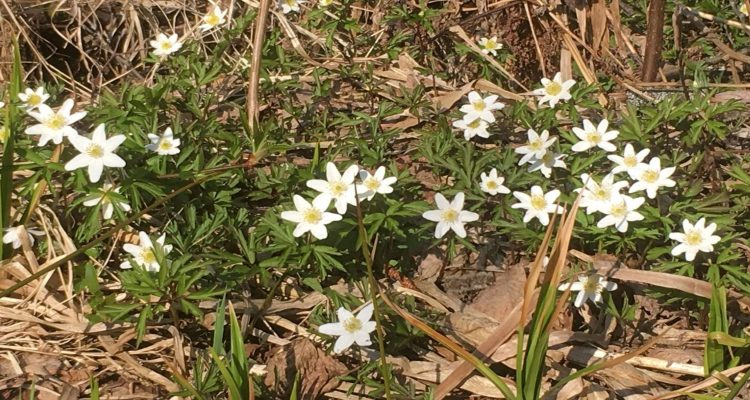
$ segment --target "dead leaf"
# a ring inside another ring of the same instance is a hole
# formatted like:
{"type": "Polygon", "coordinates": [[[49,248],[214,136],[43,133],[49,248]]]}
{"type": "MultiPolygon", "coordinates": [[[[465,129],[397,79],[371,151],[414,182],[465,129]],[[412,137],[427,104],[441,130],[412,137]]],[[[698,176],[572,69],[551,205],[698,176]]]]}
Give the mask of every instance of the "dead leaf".
{"type": "Polygon", "coordinates": [[[439,277],[443,271],[444,263],[443,259],[438,255],[434,253],[430,253],[421,261],[418,267],[416,279],[426,282],[435,282],[439,277]]]}
{"type": "Polygon", "coordinates": [[[505,319],[511,310],[522,301],[523,297],[524,286],[526,282],[526,275],[522,264],[518,263],[508,267],[506,270],[495,275],[495,282],[490,286],[480,292],[475,298],[469,308],[479,311],[493,318],[497,321],[501,321],[505,319]]]}
{"type": "Polygon", "coordinates": [[[348,372],[346,366],[342,363],[328,355],[309,339],[301,337],[291,341],[289,345],[278,348],[267,362],[267,374],[264,381],[267,386],[276,390],[284,398],[289,398],[289,393],[294,385],[295,379],[299,379],[299,399],[316,399],[321,394],[335,389],[338,384],[337,378],[348,372]]]}
{"type": "Polygon", "coordinates": [[[465,312],[458,312],[451,314],[448,318],[449,329],[462,339],[470,342],[474,347],[488,339],[497,328],[499,324],[496,320],[489,318],[484,315],[468,310],[465,312]]]}

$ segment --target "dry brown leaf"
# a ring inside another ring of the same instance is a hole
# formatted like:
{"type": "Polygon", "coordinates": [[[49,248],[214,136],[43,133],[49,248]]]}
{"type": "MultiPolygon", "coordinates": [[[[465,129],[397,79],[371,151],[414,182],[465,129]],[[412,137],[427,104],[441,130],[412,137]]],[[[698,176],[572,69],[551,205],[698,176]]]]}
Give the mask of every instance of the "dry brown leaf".
{"type": "Polygon", "coordinates": [[[508,267],[505,271],[496,274],[494,284],[481,291],[475,298],[470,308],[481,312],[493,318],[497,321],[502,321],[508,316],[511,310],[521,303],[523,296],[524,287],[526,282],[526,275],[524,269],[523,264],[516,264],[508,267]]]}
{"type": "MultiPolygon", "coordinates": [[[[422,381],[434,383],[441,383],[460,364],[454,363],[447,365],[440,364],[428,361],[411,361],[404,370],[404,375],[422,381]]],[[[501,392],[486,378],[478,376],[473,376],[461,384],[460,388],[476,395],[492,398],[504,398],[501,392]]],[[[512,389],[512,383],[508,382],[511,387],[512,389]]]]}
{"type": "Polygon", "coordinates": [[[439,96],[432,99],[432,103],[441,111],[447,110],[454,106],[455,103],[462,99],[465,95],[471,91],[473,86],[473,82],[467,84],[456,90],[445,93],[439,96]]]}
{"type": "Polygon", "coordinates": [[[438,279],[442,272],[444,267],[444,260],[435,253],[430,253],[420,262],[415,279],[426,282],[434,282],[438,279]]]}
{"type": "Polygon", "coordinates": [[[277,348],[267,363],[267,374],[264,381],[267,386],[275,390],[284,397],[288,398],[296,377],[299,378],[299,398],[310,400],[315,399],[321,394],[335,389],[338,384],[337,378],[348,372],[346,366],[342,363],[328,355],[309,339],[301,337],[291,341],[288,346],[277,348]]]}
{"type": "Polygon", "coordinates": [[[598,51],[601,45],[608,46],[608,35],[609,37],[607,26],[607,8],[604,0],[594,0],[591,5],[590,13],[592,34],[593,38],[592,48],[598,51]]]}
{"type": "Polygon", "coordinates": [[[475,346],[487,340],[492,334],[499,324],[497,320],[489,318],[484,315],[468,310],[464,312],[458,312],[451,314],[448,318],[448,328],[452,330],[459,337],[475,346]]]}

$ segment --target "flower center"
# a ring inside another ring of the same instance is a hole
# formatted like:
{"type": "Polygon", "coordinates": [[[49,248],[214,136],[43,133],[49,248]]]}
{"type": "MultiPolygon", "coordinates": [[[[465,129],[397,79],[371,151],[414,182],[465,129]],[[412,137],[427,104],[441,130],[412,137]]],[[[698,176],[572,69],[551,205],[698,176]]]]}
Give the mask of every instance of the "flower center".
{"type": "Polygon", "coordinates": [[[293,8],[294,7],[297,5],[297,1],[295,0],[283,0],[286,5],[293,8]]]}
{"type": "Polygon", "coordinates": [[[446,222],[452,223],[457,221],[458,219],[458,212],[452,209],[449,209],[442,212],[442,219],[446,222]]]}
{"type": "Polygon", "coordinates": [[[89,157],[97,159],[103,157],[104,153],[104,149],[100,145],[93,143],[87,147],[85,152],[89,157]]]}
{"type": "Polygon", "coordinates": [[[610,195],[610,192],[604,188],[600,187],[593,192],[595,197],[600,200],[605,200],[609,199],[610,195]]]}
{"type": "Polygon", "coordinates": [[[376,191],[380,186],[380,181],[373,177],[370,177],[366,179],[364,183],[366,188],[372,191],[376,191]]]}
{"type": "Polygon", "coordinates": [[[303,212],[303,221],[309,224],[319,224],[322,219],[322,213],[320,210],[313,208],[309,208],[303,212]]]}
{"type": "Polygon", "coordinates": [[[362,328],[362,322],[358,319],[356,317],[352,317],[342,322],[342,325],[345,330],[350,333],[355,333],[361,330],[362,328]]]}
{"type": "Polygon", "coordinates": [[[560,94],[562,90],[562,86],[559,83],[552,81],[545,87],[545,91],[548,95],[552,96],[556,96],[560,94]]]}
{"type": "MultiPolygon", "coordinates": [[[[480,119],[475,119],[466,126],[473,129],[479,128],[481,121],[480,119]]],[[[484,104],[483,102],[482,104],[484,104]]]]}
{"type": "Polygon", "coordinates": [[[698,246],[702,241],[702,236],[700,232],[696,230],[691,230],[693,231],[688,232],[685,237],[686,239],[686,243],[691,246],[698,246]]]}
{"type": "Polygon", "coordinates": [[[172,43],[167,41],[162,41],[164,42],[161,42],[160,46],[163,51],[170,51],[172,47],[172,43]]]}
{"type": "Polygon", "coordinates": [[[40,96],[35,93],[33,94],[31,94],[28,98],[27,104],[33,106],[35,106],[41,103],[41,96],[40,96]]]}
{"type": "Polygon", "coordinates": [[[642,175],[642,180],[648,183],[656,183],[659,177],[659,173],[657,171],[653,170],[646,170],[642,175]]]}
{"type": "Polygon", "coordinates": [[[637,164],[637,158],[634,156],[625,156],[623,160],[623,164],[628,167],[635,167],[637,164]]]}
{"type": "Polygon", "coordinates": [[[598,144],[601,140],[601,135],[597,132],[591,132],[587,134],[587,140],[588,142],[598,144]]]}
{"type": "Polygon", "coordinates": [[[473,103],[472,104],[472,105],[476,111],[480,112],[484,110],[485,110],[486,105],[485,105],[484,101],[480,100],[473,103]]]}
{"type": "Polygon", "coordinates": [[[489,50],[493,50],[497,48],[497,44],[493,39],[492,41],[491,39],[487,41],[485,45],[485,48],[489,50]]]}
{"type": "Polygon", "coordinates": [[[495,180],[491,180],[487,182],[487,188],[490,189],[495,189],[499,186],[498,185],[495,180]]]}
{"type": "Polygon", "coordinates": [[[342,195],[347,191],[348,187],[345,183],[344,183],[340,181],[336,182],[330,183],[330,189],[332,196],[336,198],[342,195]]]}
{"type": "Polygon", "coordinates": [[[56,114],[57,115],[53,115],[47,122],[46,125],[51,129],[57,130],[61,129],[66,125],[65,122],[66,122],[65,118],[61,116],[56,114]]]}
{"type": "Polygon", "coordinates": [[[172,146],[172,142],[171,140],[166,138],[162,138],[159,143],[159,149],[164,151],[169,150],[174,146],[172,146]]]}
{"type": "Polygon", "coordinates": [[[532,207],[537,210],[541,210],[540,211],[545,209],[547,204],[543,196],[535,195],[533,197],[532,195],[530,202],[532,207]]]}
{"type": "Polygon", "coordinates": [[[529,146],[528,144],[529,149],[533,150],[534,151],[540,150],[542,147],[542,143],[540,139],[535,139],[530,141],[529,142],[529,146]]]}
{"type": "Polygon", "coordinates": [[[610,209],[610,215],[620,218],[624,218],[627,214],[627,210],[626,206],[624,202],[617,204],[613,204],[610,209]]]}
{"type": "Polygon", "coordinates": [[[156,258],[153,252],[153,248],[143,248],[140,253],[140,257],[144,262],[146,264],[151,264],[155,262],[156,258]]]}
{"type": "Polygon", "coordinates": [[[588,293],[594,293],[599,291],[599,278],[594,276],[589,276],[584,285],[584,291],[588,293]]]}
{"type": "Polygon", "coordinates": [[[220,18],[213,12],[206,16],[205,21],[208,25],[214,26],[218,24],[220,20],[220,18]]]}

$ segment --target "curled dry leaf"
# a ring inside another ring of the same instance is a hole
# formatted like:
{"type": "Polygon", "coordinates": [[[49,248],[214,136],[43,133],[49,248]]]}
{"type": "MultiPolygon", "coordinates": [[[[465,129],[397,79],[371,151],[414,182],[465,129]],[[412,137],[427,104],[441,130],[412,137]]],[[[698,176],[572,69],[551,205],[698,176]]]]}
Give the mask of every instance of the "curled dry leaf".
{"type": "Polygon", "coordinates": [[[345,365],[327,354],[307,338],[301,337],[291,341],[289,345],[277,348],[267,363],[267,373],[264,382],[269,388],[273,388],[283,398],[288,398],[295,381],[295,377],[299,376],[299,399],[316,399],[320,394],[328,392],[336,388],[338,384],[337,378],[345,374],[347,370],[345,365]]]}

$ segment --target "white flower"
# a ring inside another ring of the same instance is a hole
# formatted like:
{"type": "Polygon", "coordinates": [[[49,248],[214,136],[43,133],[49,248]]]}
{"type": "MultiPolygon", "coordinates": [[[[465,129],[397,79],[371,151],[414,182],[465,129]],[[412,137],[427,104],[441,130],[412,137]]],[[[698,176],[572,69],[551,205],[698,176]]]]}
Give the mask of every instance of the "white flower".
{"type": "Polygon", "coordinates": [[[581,200],[579,204],[581,208],[586,208],[586,213],[591,214],[595,212],[600,212],[605,213],[609,209],[611,200],[620,195],[620,190],[629,185],[627,181],[622,181],[614,182],[614,175],[610,173],[602,179],[601,184],[597,183],[594,179],[587,174],[582,174],[581,179],[584,184],[583,192],[581,200]]]}
{"type": "Polygon", "coordinates": [[[282,211],[281,218],[298,224],[293,232],[294,237],[299,237],[309,231],[316,238],[321,240],[327,238],[328,234],[326,225],[332,222],[341,220],[343,216],[333,213],[326,212],[332,197],[322,194],[314,198],[311,204],[299,195],[293,195],[293,202],[297,211],[282,211]]]}
{"type": "Polygon", "coordinates": [[[648,148],[644,149],[637,153],[635,153],[634,147],[628,143],[625,147],[623,156],[615,155],[609,155],[606,157],[617,165],[613,168],[612,173],[615,174],[622,172],[627,172],[632,179],[636,179],[636,173],[638,168],[642,168],[646,166],[643,161],[650,151],[648,148]]]}
{"type": "Polygon", "coordinates": [[[568,283],[564,283],[557,288],[562,291],[570,289],[570,290],[579,292],[576,297],[574,303],[575,307],[581,307],[587,299],[591,299],[593,302],[598,303],[602,301],[602,297],[601,293],[605,290],[612,291],[617,289],[617,284],[613,282],[609,282],[603,277],[597,274],[593,273],[588,275],[583,275],[578,277],[578,282],[568,283]]]}
{"type": "Polygon", "coordinates": [[[0,143],[5,143],[9,137],[10,135],[10,129],[6,126],[2,125],[1,127],[0,125],[0,143]]]}
{"type": "Polygon", "coordinates": [[[547,151],[541,159],[533,158],[530,160],[531,164],[528,169],[528,172],[532,172],[540,170],[545,177],[549,178],[551,174],[552,168],[560,168],[567,169],[565,162],[561,160],[566,157],[565,155],[552,152],[553,151],[547,151]]]}
{"type": "Polygon", "coordinates": [[[562,82],[562,77],[560,72],[557,72],[552,81],[546,78],[542,78],[541,82],[544,87],[533,91],[533,95],[542,96],[539,100],[539,106],[548,101],[550,107],[554,108],[558,102],[571,99],[570,89],[576,83],[573,79],[562,82]]]}
{"type": "Polygon", "coordinates": [[[333,0],[319,0],[318,2],[318,6],[321,8],[327,7],[333,3],[333,0]]]}
{"type": "Polygon", "coordinates": [[[609,202],[608,207],[600,211],[606,214],[597,224],[598,228],[603,228],[614,225],[619,232],[625,233],[628,229],[629,222],[643,220],[644,216],[635,210],[639,208],[645,201],[644,197],[633,198],[626,195],[618,195],[609,202]]]}
{"type": "Polygon", "coordinates": [[[153,54],[158,57],[165,58],[173,53],[178,51],[182,47],[182,43],[180,42],[176,33],[169,36],[167,36],[163,33],[159,33],[156,40],[151,40],[150,44],[154,49],[153,54]]]}
{"type": "Polygon", "coordinates": [[[542,131],[541,135],[532,129],[527,130],[528,141],[526,145],[516,148],[514,152],[524,155],[519,162],[520,166],[534,159],[542,159],[547,152],[547,150],[555,141],[557,137],[549,138],[549,132],[546,130],[542,131]]]}
{"type": "MultiPolygon", "coordinates": [[[[3,243],[8,244],[12,244],[13,249],[19,249],[22,245],[20,228],[24,226],[16,226],[16,227],[5,228],[5,233],[3,237],[3,243]]],[[[33,246],[35,240],[32,235],[41,236],[45,233],[41,231],[33,228],[25,229],[29,243],[33,246]]]]}
{"type": "Polygon", "coordinates": [[[660,160],[657,156],[650,160],[649,164],[645,164],[635,169],[634,175],[637,180],[630,188],[629,193],[633,193],[642,190],[646,190],[648,198],[655,198],[658,190],[661,186],[672,187],[677,183],[669,178],[675,172],[675,167],[671,167],[662,169],[660,165],[660,160]]]}
{"type": "Polygon", "coordinates": [[[0,109],[2,109],[5,105],[5,103],[4,102],[0,101],[0,109]]]}
{"type": "Polygon", "coordinates": [[[300,5],[304,4],[307,0],[279,0],[279,6],[281,7],[283,14],[287,14],[291,12],[300,12],[300,5]]]}
{"type": "MultiPolygon", "coordinates": [[[[128,243],[123,245],[123,250],[130,254],[137,265],[149,272],[159,272],[160,268],[159,260],[157,260],[153,243],[147,232],[139,231],[139,245],[128,243]]],[[[156,240],[156,244],[160,246],[165,256],[172,251],[172,245],[165,245],[165,233],[156,240]]],[[[128,269],[132,268],[131,262],[128,259],[120,264],[120,268],[124,269],[128,269]]]]}
{"type": "Polygon", "coordinates": [[[746,17],[750,16],[750,14],[748,11],[748,9],[746,3],[742,2],[739,9],[740,13],[742,13],[746,17]]]}
{"type": "Polygon", "coordinates": [[[685,259],[688,261],[693,261],[699,251],[704,252],[711,252],[714,250],[713,245],[720,241],[720,237],[713,234],[717,228],[715,223],[705,226],[705,218],[700,218],[693,226],[686,218],[682,223],[684,233],[670,233],[668,238],[681,242],[671,250],[671,254],[675,256],[685,253],[685,259]]]}
{"type": "Polygon", "coordinates": [[[494,110],[501,110],[506,106],[502,103],[496,102],[498,95],[491,95],[483,99],[477,91],[471,91],[468,95],[469,103],[461,106],[459,110],[465,114],[463,118],[465,121],[470,122],[478,118],[490,123],[496,122],[493,113],[494,110]]]}
{"type": "Polygon", "coordinates": [[[520,192],[513,192],[513,194],[520,202],[512,205],[511,208],[519,208],[527,210],[523,219],[523,223],[528,223],[532,218],[537,218],[544,227],[549,224],[549,213],[563,213],[563,208],[554,203],[560,195],[560,190],[553,190],[545,194],[540,186],[533,186],[530,191],[530,195],[520,192]]]}
{"type": "Polygon", "coordinates": [[[376,323],[370,320],[373,313],[373,304],[369,303],[359,311],[356,317],[349,311],[342,307],[337,310],[337,314],[339,322],[323,324],[319,327],[318,331],[324,334],[334,336],[338,336],[334,346],[333,352],[338,354],[349,348],[355,341],[359,347],[365,347],[371,345],[370,335],[376,328],[376,323]]]}
{"type": "Polygon", "coordinates": [[[364,169],[359,171],[359,175],[362,182],[362,186],[365,191],[364,193],[358,193],[361,198],[365,198],[368,200],[372,200],[376,194],[388,194],[393,192],[393,188],[391,186],[398,180],[394,176],[386,178],[385,175],[386,169],[384,166],[380,166],[373,175],[364,169]]]}
{"type": "Polygon", "coordinates": [[[227,11],[223,11],[218,5],[214,4],[212,10],[202,17],[203,23],[199,27],[203,32],[208,31],[226,22],[225,18],[227,11]]]}
{"type": "Polygon", "coordinates": [[[64,167],[66,171],[72,171],[79,168],[88,167],[88,172],[89,178],[92,183],[98,182],[101,176],[104,167],[121,168],[126,165],[125,161],[113,152],[127,139],[124,135],[116,135],[108,139],[106,138],[105,125],[101,123],[94,131],[91,139],[78,135],[72,135],[67,138],[80,153],[67,163],[64,167]]]}
{"type": "Polygon", "coordinates": [[[468,122],[463,119],[454,121],[452,125],[457,128],[462,129],[466,140],[471,140],[474,136],[478,136],[482,138],[488,138],[489,134],[488,130],[489,124],[485,121],[479,118],[477,118],[468,122]]]}
{"type": "Polygon", "coordinates": [[[489,38],[481,37],[478,43],[481,48],[482,53],[487,54],[492,54],[493,56],[497,56],[497,50],[502,49],[503,45],[497,42],[497,36],[492,36],[494,37],[487,39],[489,38]]]}
{"type": "Polygon", "coordinates": [[[503,177],[498,177],[497,169],[493,167],[489,174],[489,175],[483,172],[481,174],[481,180],[480,187],[482,191],[490,194],[491,195],[497,195],[498,193],[505,194],[510,193],[509,189],[503,185],[505,178],[503,177]]]}
{"type": "Polygon", "coordinates": [[[307,186],[327,196],[331,199],[335,201],[334,205],[339,214],[345,214],[348,204],[356,205],[356,197],[354,183],[355,178],[359,170],[358,165],[352,165],[347,168],[342,175],[331,161],[326,164],[326,180],[315,179],[307,181],[307,186]]]}
{"type": "Polygon", "coordinates": [[[607,131],[608,126],[608,122],[605,118],[595,127],[591,121],[587,119],[583,119],[583,129],[576,127],[571,128],[580,141],[573,145],[572,150],[576,152],[581,152],[596,147],[598,147],[608,152],[614,151],[616,150],[616,146],[610,142],[616,138],[619,134],[617,130],[607,131]]]}
{"type": "Polygon", "coordinates": [[[174,139],[171,127],[167,127],[162,135],[150,134],[147,135],[151,143],[146,145],[146,149],[153,151],[160,155],[174,155],[179,153],[180,151],[179,147],[181,143],[180,139],[174,139]]]}
{"type": "Polygon", "coordinates": [[[458,192],[451,203],[441,194],[437,193],[435,196],[435,201],[438,209],[427,211],[422,214],[423,218],[432,221],[437,222],[435,233],[435,238],[442,238],[449,230],[453,230],[457,236],[462,238],[466,237],[466,231],[463,223],[477,221],[479,218],[479,214],[472,212],[463,210],[464,197],[464,193],[458,192]]]}
{"type": "Polygon", "coordinates": [[[70,113],[74,106],[74,101],[71,99],[67,99],[56,113],[50,107],[45,104],[40,104],[37,111],[29,111],[28,114],[40,123],[26,128],[25,133],[31,135],[40,135],[38,146],[44,146],[48,141],[52,140],[54,144],[60,144],[65,136],[70,136],[77,135],[77,131],[73,128],[69,126],[85,117],[87,113],[83,111],[72,114],[70,113]]]}
{"type": "MultiPolygon", "coordinates": [[[[114,209],[113,200],[111,197],[111,193],[115,193],[119,194],[119,188],[109,183],[105,183],[102,188],[98,189],[96,194],[87,197],[87,199],[83,203],[84,206],[89,207],[93,207],[101,203],[101,208],[104,220],[109,220],[113,215],[114,209]]],[[[125,212],[129,212],[131,208],[127,202],[117,201],[118,207],[125,212]]]]}
{"type": "Polygon", "coordinates": [[[44,87],[40,86],[34,90],[30,88],[25,89],[24,93],[18,93],[18,98],[24,103],[23,106],[27,111],[32,110],[38,107],[43,104],[49,99],[50,95],[46,93],[44,87]]]}

